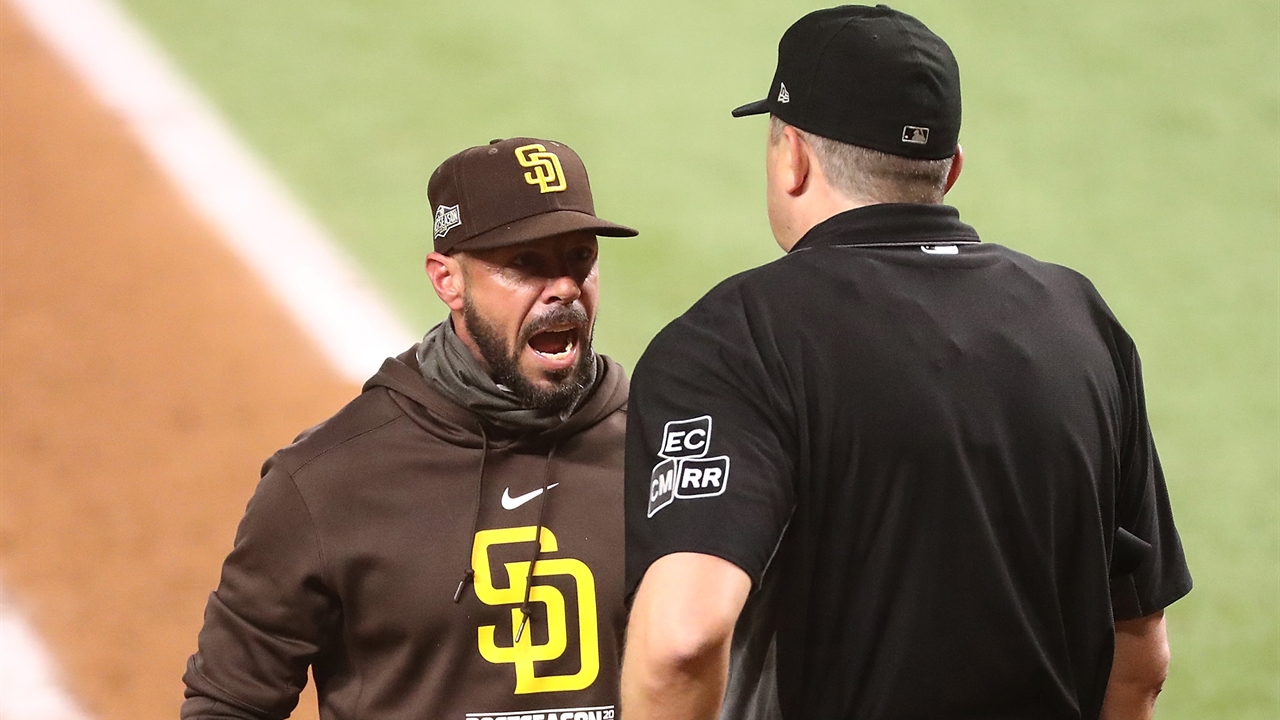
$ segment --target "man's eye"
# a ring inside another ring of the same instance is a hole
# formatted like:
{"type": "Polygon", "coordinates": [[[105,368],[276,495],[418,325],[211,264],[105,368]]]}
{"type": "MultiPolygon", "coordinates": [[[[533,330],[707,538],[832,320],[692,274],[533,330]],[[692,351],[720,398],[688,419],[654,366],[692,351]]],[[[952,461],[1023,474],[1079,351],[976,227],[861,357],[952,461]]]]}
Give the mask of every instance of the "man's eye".
{"type": "Polygon", "coordinates": [[[529,254],[520,254],[512,258],[509,263],[512,267],[519,268],[529,268],[535,264],[536,258],[529,254]]]}

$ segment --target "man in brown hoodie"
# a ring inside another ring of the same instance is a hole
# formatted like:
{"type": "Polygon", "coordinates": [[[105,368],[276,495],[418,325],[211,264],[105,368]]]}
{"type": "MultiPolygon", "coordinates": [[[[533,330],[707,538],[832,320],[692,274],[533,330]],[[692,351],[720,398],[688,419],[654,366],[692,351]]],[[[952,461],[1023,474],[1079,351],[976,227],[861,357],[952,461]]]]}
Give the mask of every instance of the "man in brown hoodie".
{"type": "Polygon", "coordinates": [[[405,353],[387,360],[352,403],[268,459],[206,611],[198,652],[188,662],[182,718],[285,718],[293,710],[311,668],[323,718],[609,720],[615,716],[622,629],[622,467],[627,383],[619,365],[590,349],[598,292],[597,236],[634,236],[637,231],[596,218],[585,168],[572,149],[552,141],[517,137],[466,150],[446,160],[432,176],[427,191],[434,213],[434,251],[426,257],[426,273],[451,315],[405,353]]]}

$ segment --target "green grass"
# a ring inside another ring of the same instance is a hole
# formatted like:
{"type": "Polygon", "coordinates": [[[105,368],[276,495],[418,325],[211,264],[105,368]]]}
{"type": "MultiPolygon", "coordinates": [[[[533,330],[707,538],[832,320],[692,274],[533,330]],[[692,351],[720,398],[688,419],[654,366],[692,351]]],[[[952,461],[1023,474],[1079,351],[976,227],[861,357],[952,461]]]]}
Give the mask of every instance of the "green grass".
{"type": "MultiPolygon", "coordinates": [[[[898,6],[919,16],[950,41],[960,60],[965,84],[966,171],[951,199],[987,239],[1080,269],[1095,281],[1142,349],[1153,422],[1197,588],[1169,611],[1175,665],[1159,710],[1162,718],[1272,718],[1280,716],[1280,134],[1280,5],[1272,0],[1221,2],[903,0],[898,6]]],[[[146,26],[365,267],[412,325],[423,329],[444,315],[420,272],[432,221],[422,192],[429,173],[449,153],[497,137],[531,133],[569,142],[588,162],[601,215],[642,229],[641,239],[604,241],[599,345],[629,367],[656,331],[723,276],[777,257],[762,206],[763,119],[731,120],[727,110],[766,92],[781,30],[813,6],[790,1],[751,7],[732,2],[439,2],[327,0],[125,0],[146,26]]]]}

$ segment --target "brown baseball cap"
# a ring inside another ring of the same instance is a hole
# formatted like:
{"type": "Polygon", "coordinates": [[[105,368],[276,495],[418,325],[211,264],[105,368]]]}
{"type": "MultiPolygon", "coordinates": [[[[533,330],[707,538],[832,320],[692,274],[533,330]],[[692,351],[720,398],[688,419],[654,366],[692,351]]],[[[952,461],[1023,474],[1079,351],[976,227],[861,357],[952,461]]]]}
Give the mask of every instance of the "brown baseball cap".
{"type": "Polygon", "coordinates": [[[489,145],[468,148],[446,159],[432,174],[426,191],[434,215],[433,234],[435,251],[442,253],[488,249],[521,243],[567,232],[587,230],[603,236],[626,237],[638,235],[637,230],[600,219],[595,214],[587,173],[583,162],[570,147],[555,141],[524,137],[492,141],[489,145]]]}

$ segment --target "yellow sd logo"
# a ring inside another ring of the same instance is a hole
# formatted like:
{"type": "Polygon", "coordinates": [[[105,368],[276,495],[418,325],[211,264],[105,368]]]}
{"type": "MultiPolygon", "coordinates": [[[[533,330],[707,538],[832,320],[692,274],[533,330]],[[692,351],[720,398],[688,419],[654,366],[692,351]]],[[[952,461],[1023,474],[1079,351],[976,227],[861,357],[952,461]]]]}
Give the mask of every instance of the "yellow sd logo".
{"type": "MultiPolygon", "coordinates": [[[[529,600],[546,606],[547,642],[536,646],[528,628],[510,648],[496,645],[494,624],[477,628],[479,651],[484,659],[495,664],[514,664],[516,673],[516,694],[580,690],[592,685],[599,672],[599,650],[595,586],[593,574],[584,562],[572,558],[539,559],[534,569],[533,577],[565,575],[573,578],[577,594],[580,668],[574,675],[535,676],[534,663],[559,659],[565,652],[568,644],[566,602],[561,590],[549,585],[532,585],[529,600]]],[[[524,599],[529,561],[504,563],[510,587],[494,587],[489,552],[491,546],[534,541],[536,530],[533,526],[480,531],[476,534],[473,549],[472,565],[475,570],[475,592],[481,601],[490,606],[511,605],[511,637],[515,638],[523,617],[519,608],[524,599]]],[[[555,536],[544,526],[540,537],[541,553],[554,553],[559,548],[555,536]]]]}
{"type": "Polygon", "coordinates": [[[549,151],[541,144],[531,144],[515,148],[515,154],[522,167],[532,168],[531,172],[523,173],[527,184],[540,186],[540,193],[559,192],[564,191],[567,187],[561,165],[557,155],[549,151]]]}

